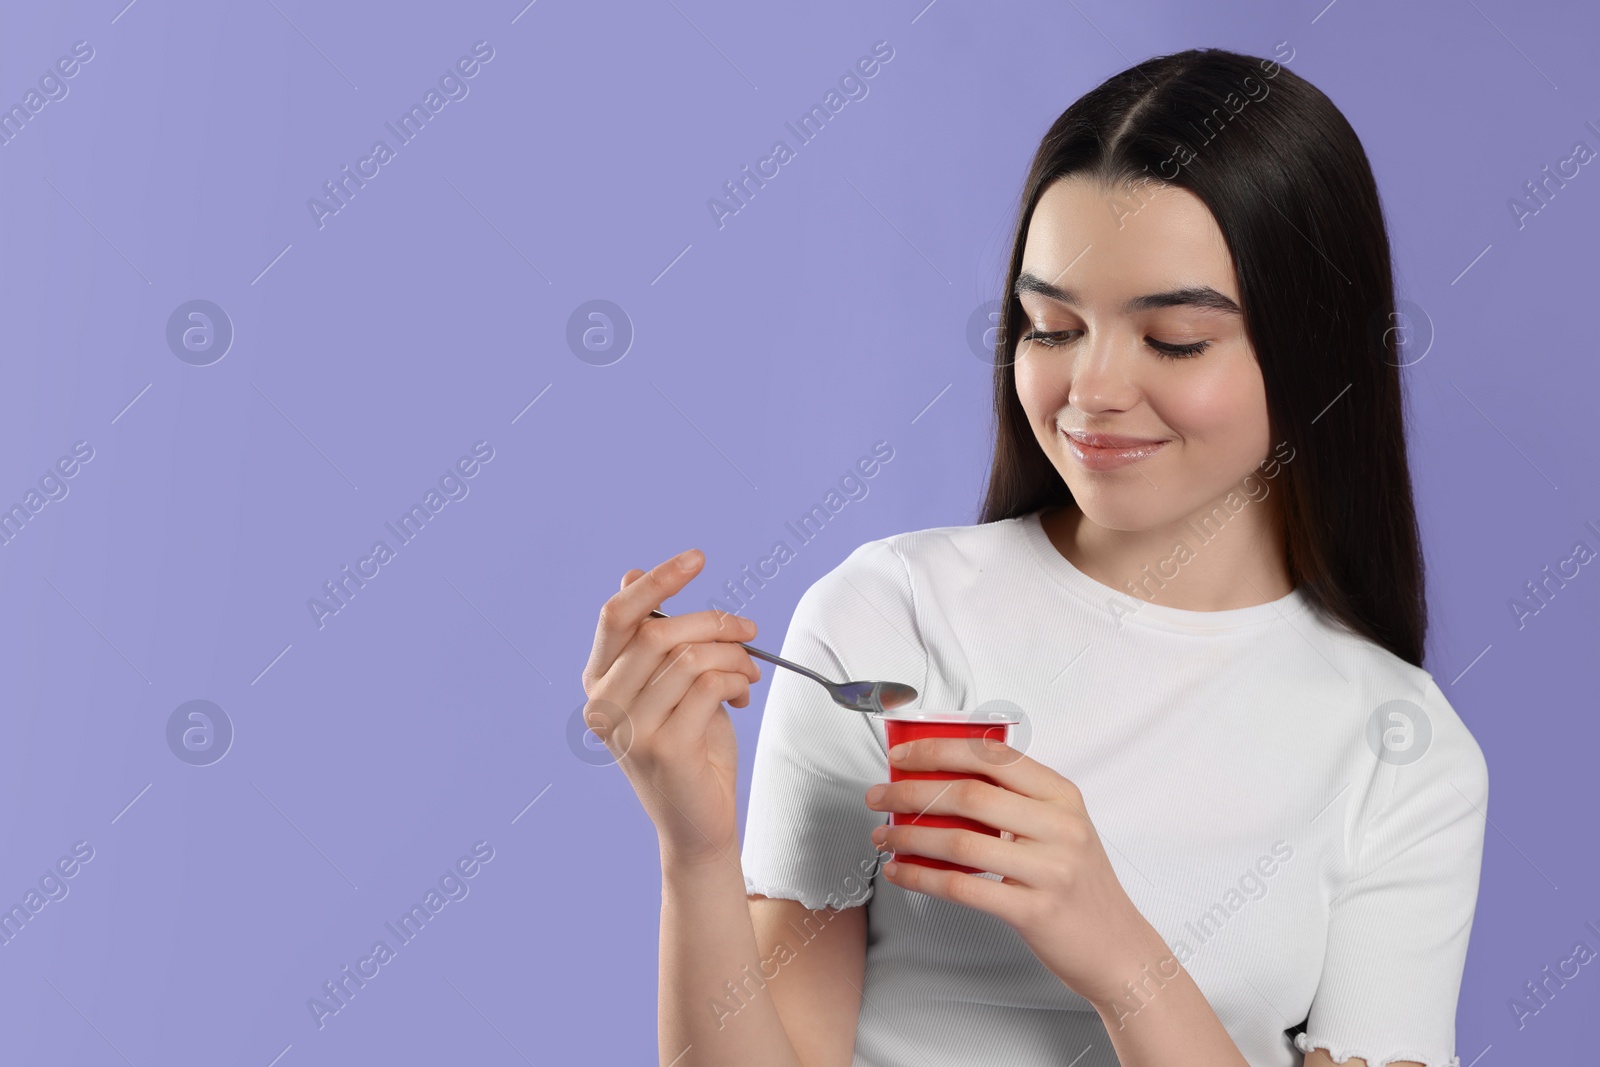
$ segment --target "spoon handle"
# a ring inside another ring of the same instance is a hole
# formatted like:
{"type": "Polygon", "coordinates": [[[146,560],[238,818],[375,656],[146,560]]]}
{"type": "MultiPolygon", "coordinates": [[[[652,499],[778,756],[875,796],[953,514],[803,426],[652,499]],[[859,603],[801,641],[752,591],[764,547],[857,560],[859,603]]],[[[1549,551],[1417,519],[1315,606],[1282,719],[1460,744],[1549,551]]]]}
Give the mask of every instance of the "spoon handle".
{"type": "MultiPolygon", "coordinates": [[[[786,660],[779,656],[740,642],[739,645],[754,657],[799,673],[831,689],[836,683],[829,680],[804,667],[786,660]]],[[[658,610],[653,610],[650,614],[654,617],[664,619],[673,617],[658,610]]]]}

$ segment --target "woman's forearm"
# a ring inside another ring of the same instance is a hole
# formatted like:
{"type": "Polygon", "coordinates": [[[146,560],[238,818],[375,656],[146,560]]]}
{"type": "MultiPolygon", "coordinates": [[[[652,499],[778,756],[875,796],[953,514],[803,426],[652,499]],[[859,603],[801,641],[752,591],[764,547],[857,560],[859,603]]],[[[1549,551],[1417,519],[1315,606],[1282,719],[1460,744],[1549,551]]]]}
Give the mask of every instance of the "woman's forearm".
{"type": "Polygon", "coordinates": [[[1128,975],[1117,995],[1095,1004],[1110,1037],[1121,1067],[1164,1067],[1176,1063],[1200,1067],[1249,1067],[1247,1062],[1188,971],[1180,965],[1164,942],[1147,953],[1137,972],[1128,975]]]}
{"type": "Polygon", "coordinates": [[[758,982],[748,980],[762,965],[741,870],[723,858],[696,864],[676,863],[663,856],[658,1033],[661,1067],[746,1067],[750,1064],[801,1067],[771,997],[759,994],[758,982]],[[732,1002],[742,1004],[737,1012],[729,1011],[731,985],[732,1002]]]}

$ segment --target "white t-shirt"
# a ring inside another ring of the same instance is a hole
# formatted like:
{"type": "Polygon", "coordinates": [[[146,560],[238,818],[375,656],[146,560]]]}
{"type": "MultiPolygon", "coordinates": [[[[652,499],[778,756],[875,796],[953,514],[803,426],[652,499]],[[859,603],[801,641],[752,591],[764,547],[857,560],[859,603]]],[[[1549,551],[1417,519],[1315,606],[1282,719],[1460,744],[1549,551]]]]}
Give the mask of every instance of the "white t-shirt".
{"type": "MultiPolygon", "coordinates": [[[[993,523],[913,531],[865,543],[802,595],[781,653],[836,679],[905,681],[922,693],[918,706],[965,711],[1016,704],[1026,713],[1012,744],[1077,784],[1125,892],[1178,956],[1252,1067],[1297,1067],[1312,1046],[1378,1066],[1399,1059],[1455,1067],[1454,1018],[1478,887],[1487,803],[1487,768],[1479,747],[1429,674],[1322,617],[1298,590],[1272,603],[1211,613],[1171,608],[1120,592],[1081,573],[1051,544],[1036,514],[993,523]]],[[[820,685],[774,668],[754,759],[742,856],[748,891],[820,908],[867,905],[866,974],[855,1044],[854,1067],[1118,1066],[1099,1014],[1044,967],[1010,925],[985,913],[874,879],[881,861],[868,836],[887,817],[864,806],[863,792],[888,778],[883,722],[833,705],[820,685]]],[[[786,942],[795,956],[832,914],[824,910],[786,942]]],[[[791,956],[774,953],[761,974],[772,979],[791,956]]]]}

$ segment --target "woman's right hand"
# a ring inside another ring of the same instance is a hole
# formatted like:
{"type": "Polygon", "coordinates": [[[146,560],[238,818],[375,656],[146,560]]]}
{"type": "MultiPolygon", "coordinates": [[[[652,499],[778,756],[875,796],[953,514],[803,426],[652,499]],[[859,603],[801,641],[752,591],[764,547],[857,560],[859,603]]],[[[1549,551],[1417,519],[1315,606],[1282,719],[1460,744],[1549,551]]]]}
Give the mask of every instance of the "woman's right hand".
{"type": "Polygon", "coordinates": [[[657,830],[663,862],[705,862],[722,858],[737,863],[738,840],[736,806],[737,743],[731,719],[722,702],[748,707],[750,687],[762,674],[740,643],[756,636],[753,621],[714,609],[655,619],[649,613],[687,584],[704,563],[704,555],[694,548],[645,572],[632,569],[623,576],[621,589],[601,607],[593,650],[583,673],[585,722],[616,757],[657,830]]]}

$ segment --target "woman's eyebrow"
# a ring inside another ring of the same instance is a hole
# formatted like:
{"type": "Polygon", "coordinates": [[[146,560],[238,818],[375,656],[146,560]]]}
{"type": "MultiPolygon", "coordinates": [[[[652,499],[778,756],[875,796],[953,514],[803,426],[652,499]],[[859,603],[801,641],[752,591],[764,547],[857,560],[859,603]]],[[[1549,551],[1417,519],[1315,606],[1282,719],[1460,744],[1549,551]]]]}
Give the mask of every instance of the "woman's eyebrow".
{"type": "MultiPolygon", "coordinates": [[[[1190,286],[1163,292],[1143,295],[1131,298],[1123,304],[1123,311],[1128,314],[1167,307],[1185,306],[1237,315],[1242,313],[1240,307],[1229,297],[1209,286],[1190,286]]],[[[1024,293],[1036,293],[1070,306],[1080,306],[1081,300],[1073,290],[1061,288],[1029,272],[1024,272],[1018,278],[1013,292],[1018,296],[1024,293]]]]}

